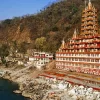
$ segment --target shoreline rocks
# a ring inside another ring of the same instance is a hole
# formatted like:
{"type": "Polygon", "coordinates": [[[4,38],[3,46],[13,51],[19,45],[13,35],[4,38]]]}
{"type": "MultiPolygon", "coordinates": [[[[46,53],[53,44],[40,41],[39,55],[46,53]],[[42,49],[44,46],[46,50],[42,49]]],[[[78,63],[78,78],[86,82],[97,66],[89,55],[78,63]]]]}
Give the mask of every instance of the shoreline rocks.
{"type": "MultiPolygon", "coordinates": [[[[30,96],[28,93],[24,93],[22,87],[21,87],[23,83],[23,81],[21,82],[22,81],[19,82],[16,77],[18,76],[11,76],[11,74],[9,74],[9,75],[5,73],[5,74],[1,76],[1,78],[9,80],[12,82],[13,82],[19,85],[19,90],[16,90],[12,92],[16,93],[20,94],[18,93],[23,94],[21,95],[27,98],[30,98],[30,100],[31,100],[31,94],[30,96]],[[15,78],[14,79],[14,77],[15,77],[15,78]]],[[[20,78],[20,77],[19,76],[19,78],[20,78]]]]}
{"type": "Polygon", "coordinates": [[[22,92],[19,90],[15,90],[12,92],[19,94],[22,92]]]}

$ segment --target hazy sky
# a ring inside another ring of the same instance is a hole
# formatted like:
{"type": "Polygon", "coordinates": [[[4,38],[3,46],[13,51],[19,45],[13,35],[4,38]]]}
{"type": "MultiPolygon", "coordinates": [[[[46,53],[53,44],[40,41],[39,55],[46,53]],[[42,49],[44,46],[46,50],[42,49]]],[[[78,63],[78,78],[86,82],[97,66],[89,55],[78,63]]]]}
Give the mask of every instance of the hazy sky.
{"type": "Polygon", "coordinates": [[[0,20],[5,20],[3,19],[11,18],[19,16],[22,16],[28,14],[33,14],[39,12],[39,10],[43,8],[48,5],[48,4],[53,2],[57,0],[0,0],[0,20]]]}

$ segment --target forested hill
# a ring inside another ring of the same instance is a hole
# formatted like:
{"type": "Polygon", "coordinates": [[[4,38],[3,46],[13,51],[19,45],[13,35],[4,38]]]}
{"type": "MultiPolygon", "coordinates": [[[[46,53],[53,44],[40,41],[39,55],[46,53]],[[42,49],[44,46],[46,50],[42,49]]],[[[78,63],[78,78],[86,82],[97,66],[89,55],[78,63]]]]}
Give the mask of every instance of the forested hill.
{"type": "MultiPolygon", "coordinates": [[[[60,0],[59,2],[53,3],[47,7],[41,10],[39,13],[31,15],[28,15],[20,17],[16,17],[12,19],[7,19],[3,21],[1,21],[0,26],[0,41],[8,41],[8,42],[12,41],[16,41],[20,43],[23,42],[32,43],[33,48],[35,43],[35,42],[37,38],[44,37],[46,38],[46,42],[45,47],[46,45],[46,50],[54,52],[54,51],[58,49],[60,45],[63,38],[65,38],[66,42],[71,37],[73,33],[75,28],[78,28],[80,31],[81,17],[81,13],[84,8],[85,5],[84,0],[60,0]]],[[[100,0],[91,0],[91,1],[93,4],[98,10],[98,19],[100,25],[100,0]]],[[[88,2],[88,0],[87,0],[87,4],[88,2]]]]}

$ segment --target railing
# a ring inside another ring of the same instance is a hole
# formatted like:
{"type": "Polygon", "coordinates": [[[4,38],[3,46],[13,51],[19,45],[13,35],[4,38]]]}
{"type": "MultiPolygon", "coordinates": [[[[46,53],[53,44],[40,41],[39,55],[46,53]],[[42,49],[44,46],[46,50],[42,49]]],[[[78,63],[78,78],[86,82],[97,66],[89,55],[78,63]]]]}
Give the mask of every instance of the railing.
{"type": "Polygon", "coordinates": [[[93,59],[91,58],[95,59],[93,58],[100,59],[100,56],[96,57],[98,56],[89,56],[85,55],[84,57],[84,55],[80,56],[76,55],[77,56],[71,56],[65,55],[67,56],[56,56],[56,58],[63,58],[61,57],[66,58],[86,58],[89,59],[87,58],[91,59],[89,58],[93,59]]]}
{"type": "Polygon", "coordinates": [[[70,45],[81,44],[91,44],[96,43],[100,43],[100,40],[92,40],[92,41],[80,42],[74,42],[70,43],[70,45]]]}
{"type": "Polygon", "coordinates": [[[99,34],[95,34],[95,36],[81,36],[77,38],[73,39],[76,40],[87,39],[100,38],[100,35],[99,34]]]}
{"type": "Polygon", "coordinates": [[[88,65],[86,64],[91,65],[89,64],[94,65],[100,66],[100,62],[93,62],[81,61],[70,61],[72,60],[68,61],[57,60],[56,62],[62,62],[69,63],[80,64],[84,64],[88,65]]]}
{"type": "Polygon", "coordinates": [[[90,21],[86,23],[88,24],[86,25],[93,25],[94,23],[90,21]]]}

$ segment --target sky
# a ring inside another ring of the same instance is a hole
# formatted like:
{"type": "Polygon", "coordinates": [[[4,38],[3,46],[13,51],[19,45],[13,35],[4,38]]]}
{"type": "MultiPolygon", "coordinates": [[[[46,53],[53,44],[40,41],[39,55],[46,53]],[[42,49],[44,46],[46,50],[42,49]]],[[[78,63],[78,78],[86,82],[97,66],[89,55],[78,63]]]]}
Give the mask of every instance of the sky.
{"type": "Polygon", "coordinates": [[[49,4],[57,0],[0,0],[0,20],[9,19],[15,17],[17,17],[29,14],[37,14],[35,13],[39,12],[40,9],[42,9],[49,4]]]}

